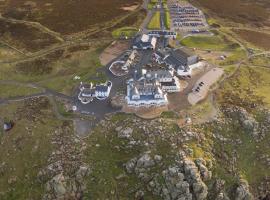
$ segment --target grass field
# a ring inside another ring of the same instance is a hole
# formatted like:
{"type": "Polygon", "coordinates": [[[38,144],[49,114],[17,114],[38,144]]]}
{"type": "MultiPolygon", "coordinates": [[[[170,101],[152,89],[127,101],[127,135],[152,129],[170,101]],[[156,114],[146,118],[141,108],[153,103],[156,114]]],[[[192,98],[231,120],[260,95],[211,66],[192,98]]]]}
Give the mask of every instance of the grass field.
{"type": "Polygon", "coordinates": [[[160,29],[160,12],[156,12],[153,16],[148,25],[148,29],[160,29]]]}
{"type": "Polygon", "coordinates": [[[40,89],[23,86],[21,86],[6,84],[1,84],[0,89],[0,97],[3,98],[15,97],[26,96],[28,95],[43,92],[40,89]]]}
{"type": "Polygon", "coordinates": [[[129,38],[135,36],[138,31],[138,29],[134,27],[124,27],[117,29],[112,32],[113,37],[116,39],[122,37],[127,37],[129,38]]]}
{"type": "Polygon", "coordinates": [[[170,29],[171,20],[169,11],[166,11],[165,14],[165,27],[168,29],[170,29]]]}
{"type": "Polygon", "coordinates": [[[87,46],[77,46],[77,48],[67,49],[63,53],[62,51],[56,52],[48,55],[44,58],[40,58],[19,63],[2,65],[0,69],[0,80],[14,80],[24,82],[38,82],[42,86],[55,90],[59,92],[63,92],[67,94],[70,94],[74,88],[76,86],[82,81],[90,80],[94,82],[103,82],[105,78],[103,73],[101,71],[97,71],[102,67],[99,61],[99,56],[104,47],[110,43],[112,39],[104,38],[102,40],[92,43],[91,47],[87,46]],[[85,50],[81,52],[74,52],[72,51],[87,47],[90,50],[85,50]],[[74,76],[81,76],[81,80],[74,80],[74,76]]]}
{"type": "Polygon", "coordinates": [[[155,5],[156,7],[156,3],[150,2],[149,2],[147,6],[147,9],[150,10],[154,8],[155,5]]]}
{"type": "Polygon", "coordinates": [[[192,48],[196,48],[210,50],[229,50],[231,49],[230,45],[232,45],[232,43],[227,41],[221,36],[213,35],[215,36],[191,36],[187,37],[182,40],[181,39],[181,44],[188,47],[192,48]]]}
{"type": "Polygon", "coordinates": [[[246,52],[242,49],[241,48],[237,48],[235,49],[231,52],[231,53],[225,60],[220,62],[219,64],[224,66],[225,65],[231,65],[235,64],[239,62],[245,58],[247,57],[247,56],[246,52]]]}
{"type": "Polygon", "coordinates": [[[220,91],[218,100],[222,103],[225,103],[237,105],[244,107],[247,109],[251,109],[253,104],[258,105],[264,105],[270,108],[270,96],[269,92],[270,86],[270,69],[259,67],[242,66],[238,72],[229,80],[224,84],[221,91],[220,91]]]}

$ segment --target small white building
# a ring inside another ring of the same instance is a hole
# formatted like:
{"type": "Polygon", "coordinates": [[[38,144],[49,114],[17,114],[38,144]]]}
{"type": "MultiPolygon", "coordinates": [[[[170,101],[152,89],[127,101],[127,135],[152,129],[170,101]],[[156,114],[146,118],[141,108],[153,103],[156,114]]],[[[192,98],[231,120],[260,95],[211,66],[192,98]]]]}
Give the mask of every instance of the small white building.
{"type": "Polygon", "coordinates": [[[112,85],[112,84],[110,81],[104,84],[97,85],[95,88],[95,97],[100,100],[107,99],[105,98],[109,97],[112,85]]]}
{"type": "Polygon", "coordinates": [[[78,97],[79,101],[80,100],[82,104],[87,104],[94,100],[95,94],[95,88],[94,88],[92,83],[88,84],[83,84],[82,81],[79,88],[80,90],[78,97]]]}
{"type": "Polygon", "coordinates": [[[135,43],[134,41],[132,48],[133,46],[133,49],[145,50],[148,49],[155,49],[156,47],[157,42],[157,38],[149,35],[148,34],[144,34],[140,37],[136,38],[135,43]]]}
{"type": "Polygon", "coordinates": [[[113,84],[109,81],[104,84],[102,84],[94,86],[93,85],[92,83],[88,84],[83,84],[81,81],[80,88],[79,86],[80,91],[78,95],[78,99],[80,100],[82,104],[88,104],[94,100],[94,98],[97,98],[99,100],[103,100],[109,97],[112,85],[113,84]]]}

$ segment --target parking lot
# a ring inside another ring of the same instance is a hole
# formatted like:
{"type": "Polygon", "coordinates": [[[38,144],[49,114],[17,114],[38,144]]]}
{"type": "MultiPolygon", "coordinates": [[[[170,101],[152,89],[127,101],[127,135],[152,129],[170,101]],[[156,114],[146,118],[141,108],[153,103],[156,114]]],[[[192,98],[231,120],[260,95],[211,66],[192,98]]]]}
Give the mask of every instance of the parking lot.
{"type": "Polygon", "coordinates": [[[205,16],[204,16],[203,12],[187,2],[183,1],[171,0],[168,1],[168,6],[170,11],[171,21],[171,29],[174,31],[194,32],[206,31],[208,27],[205,16]]]}
{"type": "Polygon", "coordinates": [[[188,100],[191,105],[195,105],[206,97],[212,85],[214,84],[220,79],[224,72],[223,69],[219,68],[213,68],[202,76],[202,77],[198,79],[192,90],[188,95],[188,100]]]}

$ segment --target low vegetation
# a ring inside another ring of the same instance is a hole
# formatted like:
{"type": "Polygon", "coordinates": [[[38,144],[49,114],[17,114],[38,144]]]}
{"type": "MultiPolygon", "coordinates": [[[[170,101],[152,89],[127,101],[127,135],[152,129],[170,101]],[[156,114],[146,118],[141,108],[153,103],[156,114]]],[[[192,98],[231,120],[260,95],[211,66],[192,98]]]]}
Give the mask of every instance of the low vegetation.
{"type": "Polygon", "coordinates": [[[39,93],[42,92],[40,89],[24,86],[20,86],[9,84],[1,84],[0,89],[0,97],[3,98],[17,97],[26,96],[33,94],[39,93]]]}
{"type": "Polygon", "coordinates": [[[63,50],[58,50],[49,54],[44,57],[37,58],[32,60],[28,60],[12,64],[7,64],[3,65],[0,69],[0,80],[12,80],[26,82],[38,82],[41,86],[58,91],[59,92],[63,92],[70,95],[74,88],[82,81],[103,82],[105,79],[104,71],[102,71],[102,66],[99,60],[99,56],[102,50],[111,42],[111,38],[107,38],[107,37],[95,42],[90,45],[86,46],[81,45],[70,48],[63,50]],[[81,80],[75,80],[74,77],[79,76],[81,80]]]}
{"type": "Polygon", "coordinates": [[[270,107],[270,96],[268,91],[270,86],[270,69],[259,67],[246,66],[242,66],[236,74],[227,81],[224,84],[221,91],[220,91],[218,100],[222,103],[226,103],[244,107],[249,110],[255,105],[264,105],[270,107]]]}
{"type": "Polygon", "coordinates": [[[188,47],[193,48],[195,48],[207,50],[232,50],[240,46],[238,44],[234,44],[226,39],[225,37],[219,35],[215,35],[213,36],[190,36],[185,38],[181,40],[181,44],[188,47]]]}
{"type": "Polygon", "coordinates": [[[170,29],[171,20],[169,11],[166,11],[165,14],[165,27],[168,29],[170,29]]]}
{"type": "Polygon", "coordinates": [[[259,4],[257,0],[244,1],[240,0],[229,0],[225,1],[221,0],[192,0],[191,3],[200,7],[202,7],[206,9],[211,16],[230,20],[225,22],[231,23],[231,21],[244,24],[248,24],[258,26],[265,26],[269,25],[269,20],[268,22],[269,14],[270,10],[265,8],[269,8],[269,1],[267,0],[260,0],[259,4]]]}
{"type": "Polygon", "coordinates": [[[125,37],[129,38],[135,36],[138,31],[138,29],[134,27],[123,27],[118,29],[117,29],[112,32],[112,34],[115,39],[122,38],[127,38],[125,37]]]}
{"type": "Polygon", "coordinates": [[[34,52],[40,50],[49,46],[60,42],[59,40],[47,33],[45,33],[36,28],[27,25],[22,23],[12,23],[7,21],[3,19],[0,19],[0,27],[1,25],[0,34],[0,39],[4,41],[13,47],[14,47],[22,51],[28,52],[34,52]]]}
{"type": "Polygon", "coordinates": [[[259,55],[261,56],[257,56],[253,57],[249,60],[252,65],[257,66],[269,67],[270,69],[270,55],[259,55]]]}
{"type": "Polygon", "coordinates": [[[1,8],[1,12],[4,16],[19,19],[32,21],[36,21],[47,27],[52,30],[64,34],[69,34],[78,32],[83,31],[90,28],[100,28],[106,23],[121,17],[130,13],[129,9],[123,9],[126,7],[132,6],[135,4],[139,4],[142,2],[139,0],[110,0],[105,3],[102,1],[98,0],[78,2],[72,1],[68,3],[64,0],[54,0],[49,3],[45,2],[41,2],[38,0],[33,0],[29,4],[27,0],[23,0],[19,2],[15,0],[11,0],[1,8]]]}
{"type": "Polygon", "coordinates": [[[225,58],[225,60],[220,62],[219,64],[223,66],[226,65],[231,65],[239,63],[241,61],[247,57],[247,53],[242,49],[241,48],[237,48],[233,50],[228,57],[225,58]]]}
{"type": "Polygon", "coordinates": [[[148,29],[160,29],[160,12],[155,12],[155,13],[150,21],[148,25],[148,29]]]}
{"type": "Polygon", "coordinates": [[[232,29],[235,33],[239,35],[239,37],[243,39],[247,42],[255,46],[266,50],[270,50],[270,34],[250,30],[232,29]]]}
{"type": "Polygon", "coordinates": [[[61,122],[53,118],[53,113],[51,112],[48,100],[42,98],[32,103],[29,99],[23,103],[13,103],[6,106],[1,106],[0,109],[1,116],[3,116],[8,120],[13,120],[15,125],[11,131],[0,134],[0,139],[1,143],[0,150],[1,169],[0,190],[0,199],[6,200],[25,199],[41,199],[44,191],[44,186],[37,178],[38,171],[42,169],[47,161],[49,155],[52,151],[53,147],[50,142],[51,132],[57,127],[61,125],[61,122]]]}

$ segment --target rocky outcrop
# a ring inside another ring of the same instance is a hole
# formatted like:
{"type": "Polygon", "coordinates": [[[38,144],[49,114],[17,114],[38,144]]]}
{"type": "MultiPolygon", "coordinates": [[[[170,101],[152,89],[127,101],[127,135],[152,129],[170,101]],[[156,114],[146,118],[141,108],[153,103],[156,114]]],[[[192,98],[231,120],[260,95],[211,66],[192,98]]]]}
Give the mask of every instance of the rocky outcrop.
{"type": "Polygon", "coordinates": [[[195,162],[200,172],[200,174],[202,178],[203,181],[206,181],[211,179],[212,177],[212,172],[208,170],[208,168],[206,166],[206,161],[204,159],[200,158],[199,158],[195,160],[195,162]]]}
{"type": "Polygon", "coordinates": [[[250,193],[249,188],[248,182],[245,180],[241,179],[239,182],[239,184],[236,190],[235,199],[236,200],[253,200],[254,198],[252,194],[250,193]]]}
{"type": "Polygon", "coordinates": [[[234,119],[234,120],[238,120],[238,121],[245,131],[250,134],[254,136],[255,137],[257,137],[259,133],[258,129],[259,127],[259,123],[254,119],[252,115],[247,112],[244,108],[233,106],[235,107],[228,107],[225,109],[224,110],[227,116],[228,116],[234,119]]]}
{"type": "Polygon", "coordinates": [[[183,152],[179,153],[175,161],[175,164],[170,166],[163,170],[161,174],[153,172],[153,168],[157,167],[161,167],[160,165],[162,157],[158,155],[151,156],[149,151],[137,158],[134,158],[125,164],[126,169],[128,173],[135,173],[147,186],[147,190],[161,197],[165,200],[191,200],[195,199],[198,200],[202,200],[207,199],[208,189],[202,179],[208,180],[211,179],[210,171],[205,167],[205,161],[199,158],[196,165],[193,161],[184,156],[183,152]]]}
{"type": "Polygon", "coordinates": [[[230,199],[227,194],[225,190],[225,181],[221,179],[216,179],[214,185],[213,191],[215,195],[215,200],[230,200],[230,199]]]}
{"type": "Polygon", "coordinates": [[[133,129],[129,127],[122,129],[122,127],[117,127],[115,130],[117,131],[119,139],[120,138],[124,138],[128,139],[131,138],[133,131],[133,129]]]}
{"type": "Polygon", "coordinates": [[[90,174],[90,170],[89,166],[85,164],[81,161],[81,157],[86,146],[82,141],[77,138],[72,134],[68,134],[71,132],[69,125],[57,130],[52,133],[52,139],[51,143],[55,146],[55,151],[52,152],[48,160],[49,165],[40,170],[37,176],[39,181],[46,184],[45,193],[43,197],[44,200],[52,200],[56,199],[60,200],[69,199],[81,199],[84,191],[86,188],[84,181],[85,177],[90,174]]]}

